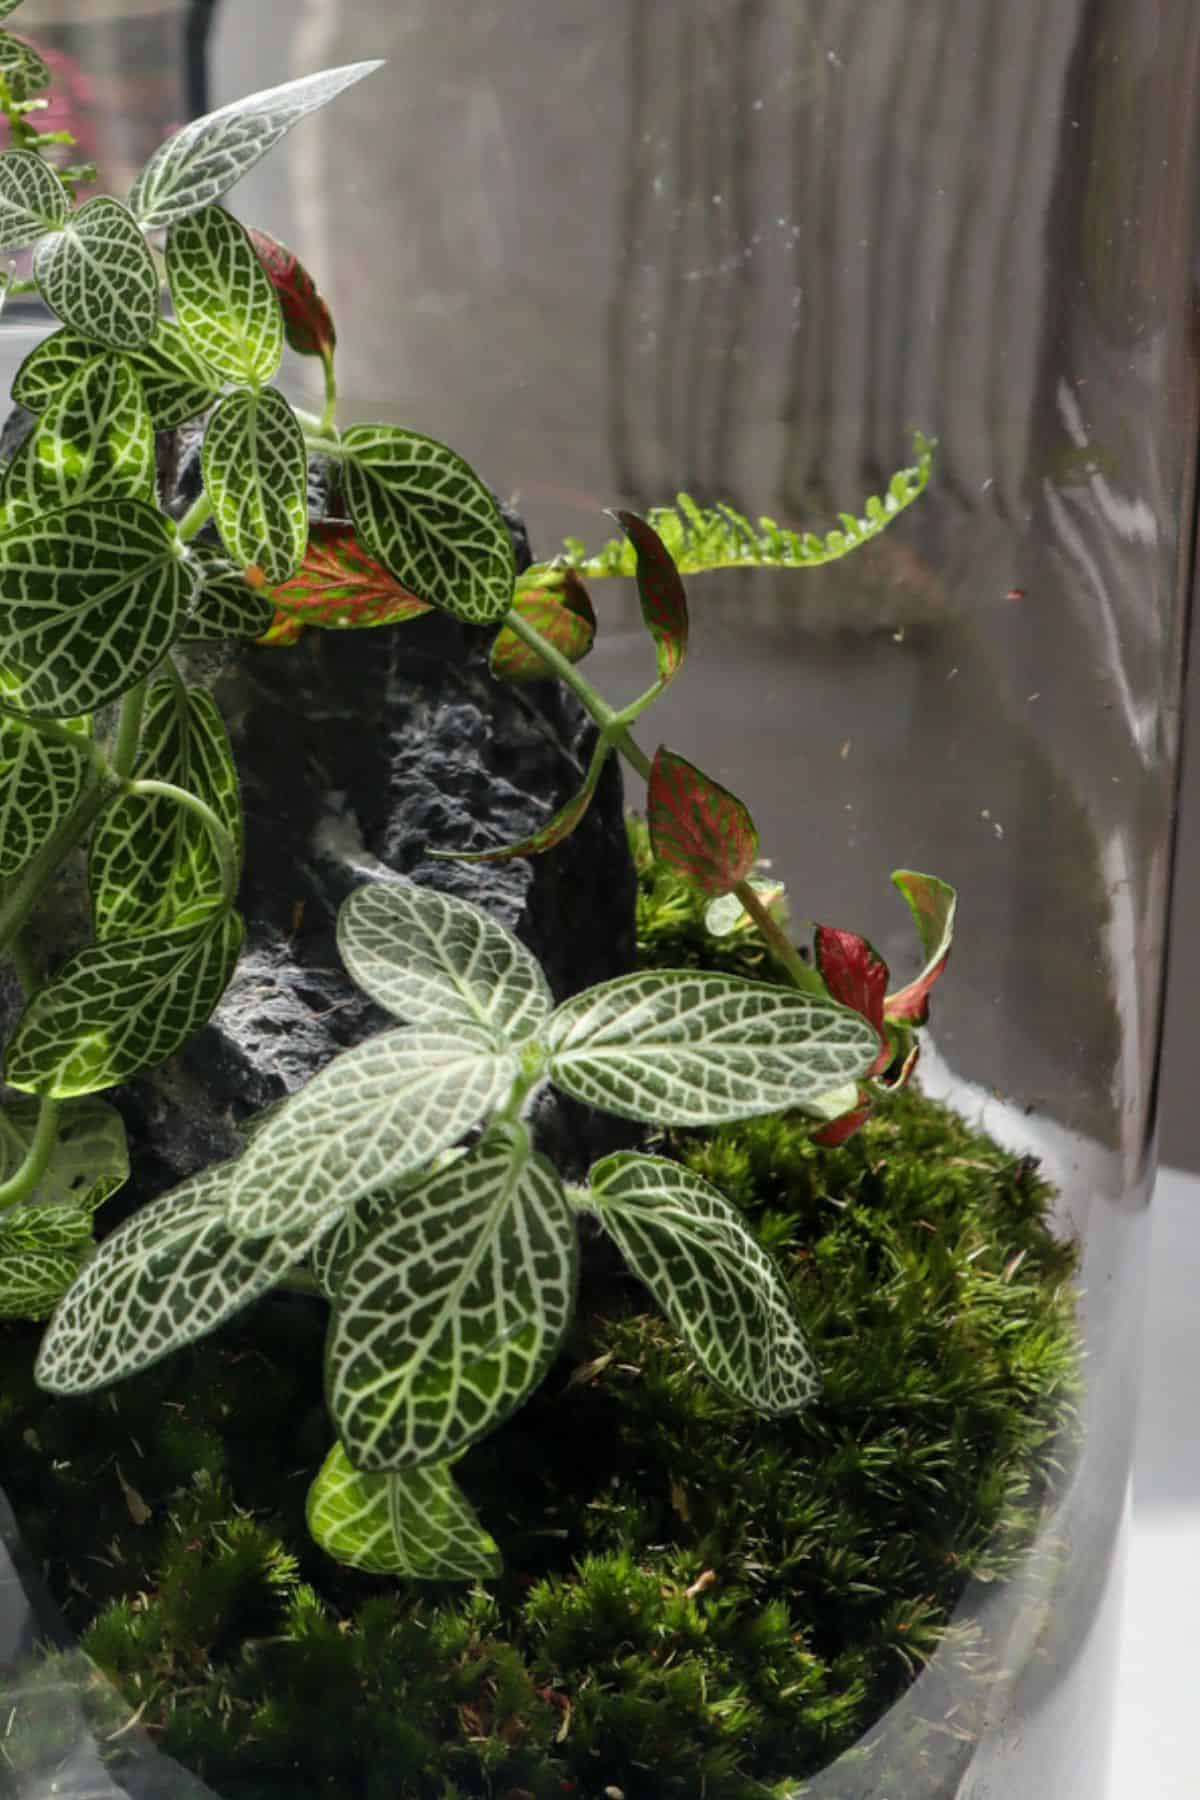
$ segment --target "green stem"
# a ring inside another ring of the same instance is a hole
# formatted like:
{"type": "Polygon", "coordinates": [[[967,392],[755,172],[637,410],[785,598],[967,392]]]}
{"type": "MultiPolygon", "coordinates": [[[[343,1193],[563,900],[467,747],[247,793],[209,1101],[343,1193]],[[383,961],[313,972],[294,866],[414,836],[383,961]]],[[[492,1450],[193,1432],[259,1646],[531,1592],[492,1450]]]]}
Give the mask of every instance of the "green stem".
{"type": "Polygon", "coordinates": [[[325,403],[317,429],[318,436],[323,436],[332,432],[335,420],[337,399],[337,386],[333,354],[326,350],[322,355],[324,379],[325,403]]]}
{"type": "Polygon", "coordinates": [[[797,949],[772,916],[758,893],[748,881],[744,880],[736,885],[733,891],[745,910],[753,919],[770,952],[786,970],[798,988],[821,997],[827,997],[827,989],[819,973],[802,959],[797,949]]]}
{"type": "Polygon", "coordinates": [[[212,516],[212,506],[207,494],[202,490],[179,522],[177,529],[180,539],[186,542],[195,537],[212,516]]]}
{"type": "Polygon", "coordinates": [[[575,665],[542,636],[520,613],[513,609],[505,616],[504,625],[529,646],[576,696],[589,714],[606,734],[619,723],[619,715],[596,691],[575,665]]]}
{"type": "Polygon", "coordinates": [[[42,1095],[33,1137],[23,1162],[8,1180],[0,1184],[0,1208],[7,1208],[26,1198],[34,1189],[49,1165],[57,1142],[59,1102],[42,1095]]]}
{"type": "Polygon", "coordinates": [[[103,777],[109,773],[109,765],[106,757],[88,732],[73,732],[58,721],[32,716],[0,702],[0,716],[26,726],[41,736],[66,747],[83,760],[90,762],[98,774],[103,777]]]}
{"type": "Polygon", "coordinates": [[[139,779],[125,782],[125,791],[130,795],[166,798],[183,807],[201,820],[208,833],[220,865],[223,891],[223,906],[231,909],[236,894],[238,875],[238,853],[233,837],[208,803],[195,794],[172,783],[153,779],[139,779]]]}
{"type": "Polygon", "coordinates": [[[47,884],[63,861],[82,841],[98,816],[117,790],[112,781],[96,779],[87,788],[71,813],[42,845],[22,871],[0,906],[0,952],[8,951],[16,934],[23,928],[47,884]]]}
{"type": "Polygon", "coordinates": [[[149,684],[144,680],[126,693],[122,700],[116,743],[111,761],[112,772],[122,781],[130,777],[136,761],[140,740],[142,722],[149,684]]]}

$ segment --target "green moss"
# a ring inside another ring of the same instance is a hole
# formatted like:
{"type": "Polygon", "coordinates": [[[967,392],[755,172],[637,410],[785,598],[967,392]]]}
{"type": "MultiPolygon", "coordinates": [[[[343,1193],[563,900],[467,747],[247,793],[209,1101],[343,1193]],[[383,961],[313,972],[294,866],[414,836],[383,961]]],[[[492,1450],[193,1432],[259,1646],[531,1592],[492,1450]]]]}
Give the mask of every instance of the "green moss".
{"type": "MultiPolygon", "coordinates": [[[[328,1441],[319,1388],[322,1309],[298,1298],[271,1298],[233,1329],[102,1397],[65,1403],[35,1393],[28,1367],[36,1333],[14,1328],[1,1340],[8,1485],[29,1540],[91,1656],[115,1678],[164,1748],[199,1770],[225,1800],[451,1800],[457,1796],[597,1796],[615,1786],[630,1800],[760,1800],[850,1748],[938,1646],[959,1665],[960,1726],[996,1671],[977,1627],[946,1623],[969,1577],[1005,1578],[1028,1547],[1071,1433],[1078,1379],[1072,1279],[1076,1255],[1047,1228],[1051,1193],[1030,1161],[1009,1155],[931,1102],[906,1094],[839,1152],[816,1152],[799,1121],[770,1120],[666,1140],[665,1147],[724,1189],[780,1261],[803,1309],[825,1380],[821,1398],[804,1416],[771,1422],[750,1417],[696,1377],[683,1350],[634,1285],[596,1265],[567,1354],[531,1405],[460,1465],[462,1481],[504,1550],[508,1573],[487,1592],[405,1587],[340,1571],[305,1538],[303,1495],[328,1441]]],[[[693,904],[669,879],[644,869],[639,926],[646,958],[667,963],[712,959],[693,904]]],[[[763,974],[753,946],[725,942],[722,966],[763,974]]]]}

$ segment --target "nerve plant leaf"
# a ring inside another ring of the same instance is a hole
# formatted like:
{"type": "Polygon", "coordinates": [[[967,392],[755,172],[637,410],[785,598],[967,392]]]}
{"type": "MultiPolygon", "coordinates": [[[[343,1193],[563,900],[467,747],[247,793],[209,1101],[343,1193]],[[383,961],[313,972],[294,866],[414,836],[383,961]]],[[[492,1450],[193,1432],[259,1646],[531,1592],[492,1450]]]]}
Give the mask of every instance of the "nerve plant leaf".
{"type": "MultiPolygon", "coordinates": [[[[124,359],[139,379],[154,431],[171,430],[207,411],[219,393],[219,380],[199,359],[175,323],[160,318],[153,336],[143,344],[124,352],[124,359]]],[[[13,381],[12,399],[36,414],[44,412],[73,375],[90,363],[109,355],[102,345],[65,326],[41,341],[22,362],[13,381]]]]}
{"type": "MultiPolygon", "coordinates": [[[[90,844],[88,870],[95,934],[99,941],[196,926],[223,903],[222,869],[210,834],[200,818],[168,797],[126,794],[111,803],[100,817],[90,844]]],[[[243,820],[236,767],[220,712],[206,690],[165,679],[152,683],[147,696],[135,778],[169,782],[205,800],[240,848],[243,820]]]]}
{"type": "Polygon", "coordinates": [[[102,1242],[58,1309],[42,1341],[35,1370],[37,1384],[53,1394],[87,1393],[152,1365],[175,1350],[200,1339],[276,1283],[299,1258],[283,1236],[249,1243],[232,1237],[224,1222],[223,1206],[231,1164],[207,1168],[138,1212],[102,1242]]]}
{"type": "Polygon", "coordinates": [[[41,92],[51,82],[51,72],[44,58],[30,45],[6,32],[0,33],[0,79],[4,80],[11,100],[21,103],[41,92]]]}
{"type": "Polygon", "coordinates": [[[242,922],[231,912],[198,929],[169,931],[152,938],[134,937],[91,946],[69,958],[56,975],[33,996],[22,1014],[6,1051],[3,1079],[20,1090],[63,1099],[109,1088],[167,1059],[207,1021],[230,978],[241,943],[242,922]]]}
{"type": "MultiPolygon", "coordinates": [[[[572,663],[582,660],[592,648],[598,623],[588,592],[572,569],[551,570],[535,588],[518,585],[511,608],[572,663]]],[[[533,648],[506,625],[498,632],[491,649],[489,665],[494,678],[515,681],[554,679],[553,672],[533,648]]]]}
{"type": "Polygon", "coordinates": [[[25,246],[44,233],[55,231],[63,225],[70,209],[70,196],[58,176],[41,157],[29,150],[13,150],[0,155],[0,250],[9,251],[25,246]]]}
{"type": "Polygon", "coordinates": [[[124,358],[106,353],[88,362],[68,380],[21,445],[6,472],[2,493],[2,511],[5,528],[34,516],[83,501],[131,499],[153,502],[155,493],[155,455],[152,423],[139,380],[124,358]]]}
{"type": "MultiPolygon", "coordinates": [[[[8,717],[0,717],[0,878],[13,875],[24,866],[72,810],[83,789],[89,766],[85,758],[61,743],[40,734],[35,727],[8,717]]],[[[63,721],[85,741],[91,728],[89,719],[63,721]]]]}
{"type": "Polygon", "coordinates": [[[276,612],[265,589],[251,584],[242,570],[214,546],[193,541],[188,547],[188,556],[199,576],[199,583],[178,633],[183,641],[237,638],[259,639],[271,626],[276,612]]]}
{"type": "Polygon", "coordinates": [[[339,1055],[262,1126],[235,1167],[227,1211],[231,1230],[250,1237],[281,1230],[302,1230],[335,1218],[361,1196],[425,1166],[435,1155],[455,1143],[509,1092],[519,1070],[516,1057],[489,1032],[460,1025],[451,1032],[416,1028],[383,1033],[339,1055]]]}
{"type": "Polygon", "coordinates": [[[337,927],[338,949],[353,980],[381,1005],[408,1024],[451,1030],[461,1024],[486,1030],[516,1046],[534,1037],[553,1009],[553,999],[539,963],[517,938],[476,906],[409,882],[376,882],[355,890],[340,908],[337,927]]]}
{"type": "Polygon", "coordinates": [[[10,1215],[0,1215],[0,1318],[39,1320],[50,1315],[75,1278],[87,1255],[91,1236],[87,1221],[65,1209],[68,1217],[82,1225],[84,1236],[79,1243],[59,1247],[28,1245],[22,1242],[19,1230],[4,1222],[10,1215]]]}
{"type": "Polygon", "coordinates": [[[307,455],[303,432],[283,394],[270,387],[255,391],[243,390],[227,394],[217,405],[208,424],[202,446],[203,482],[223,544],[236,564],[257,568],[268,583],[287,581],[302,560],[308,536],[307,455]]]}
{"type": "Polygon", "coordinates": [[[685,591],[674,561],[654,527],[634,513],[623,510],[615,515],[633,546],[636,558],[636,576],[643,618],[655,644],[658,674],[658,692],[666,687],[682,665],[687,650],[689,622],[685,591]]]}
{"type": "Polygon", "coordinates": [[[727,893],[748,875],[758,856],[758,835],[747,809],[735,795],[678,755],[661,746],[654,759],[647,792],[647,818],[653,855],[701,893],[713,896],[727,893]]]}
{"type": "Polygon", "coordinates": [[[186,125],[157,149],[135,182],[129,203],[144,230],[170,225],[225,195],[301,118],[327,104],[341,92],[382,65],[379,61],[365,61],[321,72],[239,99],[186,125]]]}
{"type": "Polygon", "coordinates": [[[152,254],[131,214],[116,201],[104,195],[92,200],[71,215],[59,230],[39,240],[34,252],[33,275],[43,299],[64,324],[112,349],[132,349],[151,339],[159,319],[159,279],[152,254]]]}
{"type": "Polygon", "coordinates": [[[343,1274],[328,1343],[326,1370],[327,1399],[341,1440],[354,1466],[366,1470],[405,1470],[453,1457],[506,1419],[546,1374],[569,1323],[575,1299],[577,1233],[558,1175],[543,1158],[532,1155],[524,1126],[496,1126],[454,1167],[403,1196],[362,1245],[343,1274]]]}
{"type": "Polygon", "coordinates": [[[590,1193],[603,1227],[616,1242],[633,1273],[646,1285],[712,1381],[765,1416],[799,1411],[815,1395],[820,1381],[790,1294],[777,1269],[739,1215],[719,1191],[672,1160],[621,1151],[595,1164],[589,1174],[590,1193]]]}
{"type": "Polygon", "coordinates": [[[408,621],[433,609],[394,579],[383,566],[364,550],[351,523],[327,521],[311,525],[308,546],[299,567],[290,579],[273,587],[269,596],[275,608],[274,619],[263,641],[270,643],[294,642],[305,625],[329,629],[359,629],[408,621]]]}
{"type": "Polygon", "coordinates": [[[893,1058],[884,1023],[884,1003],[889,971],[886,963],[866,940],[849,931],[818,924],[814,939],[816,966],[832,997],[843,1005],[851,1007],[871,1023],[879,1035],[880,1051],[868,1074],[874,1076],[887,1069],[893,1058]]]}
{"type": "Polygon", "coordinates": [[[457,1146],[437,1155],[426,1168],[416,1171],[387,1187],[364,1195],[345,1210],[336,1223],[313,1247],[309,1256],[309,1269],[326,1299],[336,1303],[344,1273],[362,1243],[389,1211],[395,1206],[400,1195],[432,1178],[468,1153],[464,1146],[457,1146]]]}
{"type": "Polygon", "coordinates": [[[596,743],[583,785],[537,832],[508,845],[480,851],[453,851],[428,847],[426,853],[430,858],[470,862],[493,862],[506,860],[519,856],[542,854],[557,846],[572,834],[588,811],[612,747],[601,737],[596,743]]]}
{"type": "Polygon", "coordinates": [[[572,1097],[623,1117],[670,1126],[697,1126],[757,1116],[793,1106],[805,1111],[827,1091],[864,1075],[878,1052],[878,1035],[862,1017],[818,996],[725,975],[682,971],[638,973],[601,984],[566,1002],[554,1012],[544,1032],[550,1079],[572,1097]]]}
{"type": "Polygon", "coordinates": [[[175,527],[155,507],[138,500],[78,504],[16,525],[0,535],[0,689],[7,704],[40,716],[76,716],[91,712],[130,689],[160,661],[174,637],[178,616],[193,587],[192,568],[184,563],[175,527]]]}
{"type": "Polygon", "coordinates": [[[330,310],[311,276],[292,251],[266,232],[252,228],[249,233],[255,252],[271,280],[280,304],[287,344],[298,354],[326,358],[331,356],[336,345],[336,335],[330,310]]]}
{"type": "Polygon", "coordinates": [[[364,547],[413,595],[470,623],[484,625],[502,618],[511,604],[515,580],[515,557],[509,532],[495,500],[468,464],[446,446],[398,426],[353,426],[342,435],[345,489],[351,514],[364,547]]]}
{"type": "MultiPolygon", "coordinates": [[[[119,1112],[105,1102],[90,1097],[70,1102],[60,1110],[56,1142],[50,1161],[24,1208],[68,1209],[88,1216],[124,1185],[130,1171],[125,1128],[119,1112]]],[[[12,1176],[23,1161],[32,1142],[39,1113],[39,1102],[15,1098],[0,1108],[0,1181],[12,1176]]],[[[0,1220],[13,1219],[15,1210],[0,1216],[0,1220]]]]}
{"type": "Polygon", "coordinates": [[[927,963],[919,976],[885,1001],[885,1014],[888,1019],[914,1025],[923,1025],[928,1017],[930,991],[948,962],[952,944],[957,900],[955,889],[935,877],[911,871],[896,871],[891,878],[904,897],[916,922],[927,963]]]}
{"type": "Polygon", "coordinates": [[[179,327],[192,350],[210,369],[235,382],[256,386],[271,380],[280,365],[283,342],[282,317],[271,281],[257,257],[245,228],[221,207],[211,205],[182,219],[169,230],[166,249],[166,273],[179,327]]]}
{"type": "Polygon", "coordinates": [[[339,1563],[374,1574],[390,1574],[413,1580],[479,1581],[500,1575],[502,1566],[499,1550],[454,1481],[448,1464],[431,1465],[399,1474],[369,1474],[353,1469],[340,1443],[335,1443],[308,1492],[306,1523],[315,1542],[339,1563]]]}

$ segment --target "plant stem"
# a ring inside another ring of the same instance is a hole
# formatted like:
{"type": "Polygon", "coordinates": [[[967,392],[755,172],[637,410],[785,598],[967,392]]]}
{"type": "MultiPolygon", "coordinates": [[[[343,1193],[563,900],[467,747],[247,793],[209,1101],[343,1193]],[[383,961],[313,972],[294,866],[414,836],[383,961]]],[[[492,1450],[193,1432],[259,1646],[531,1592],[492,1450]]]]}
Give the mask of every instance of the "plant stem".
{"type": "Polygon", "coordinates": [[[46,885],[63,861],[81,842],[104,807],[119,789],[109,780],[95,779],[84,792],[73,811],[43,844],[21,872],[15,884],[0,905],[0,952],[8,951],[15,935],[22,929],[46,885]]]}
{"type": "Polygon", "coordinates": [[[607,735],[618,722],[618,713],[605,702],[579,670],[549,642],[521,615],[514,608],[505,616],[504,625],[525,642],[547,665],[550,670],[574,693],[589,714],[607,735]]]}
{"type": "Polygon", "coordinates": [[[325,391],[325,402],[316,433],[322,437],[333,430],[336,412],[337,394],[337,386],[333,355],[326,350],[322,356],[325,391]]]}
{"type": "Polygon", "coordinates": [[[106,757],[88,732],[74,732],[59,722],[30,715],[0,702],[0,716],[28,727],[44,738],[65,746],[82,759],[91,763],[99,776],[108,775],[109,765],[106,757]]]}
{"type": "Polygon", "coordinates": [[[212,506],[207,494],[202,490],[179,522],[177,528],[180,539],[186,542],[195,537],[212,516],[212,506]]]}
{"type": "Polygon", "coordinates": [[[17,933],[9,947],[9,954],[26,1000],[28,1000],[41,984],[41,975],[22,933],[17,933]]]}
{"type": "Polygon", "coordinates": [[[223,891],[223,905],[227,909],[231,908],[236,894],[238,875],[238,857],[234,838],[212,808],[199,796],[172,783],[153,779],[138,779],[125,782],[125,791],[131,795],[165,798],[185,808],[202,821],[208,833],[220,865],[223,891]]]}
{"type": "Polygon", "coordinates": [[[797,987],[821,997],[828,997],[825,984],[818,972],[803,960],[795,946],[776,922],[749,881],[743,880],[734,887],[733,891],[745,910],[753,919],[769,950],[788,973],[797,987]]]}
{"type": "Polygon", "coordinates": [[[10,1207],[28,1196],[34,1189],[50,1163],[57,1141],[59,1102],[43,1095],[39,1102],[39,1110],[33,1137],[23,1162],[8,1180],[0,1184],[0,1208],[10,1207]]]}
{"type": "Polygon", "coordinates": [[[123,697],[119,721],[117,738],[110,766],[113,773],[122,781],[130,777],[136,760],[140,739],[142,721],[148,689],[148,682],[144,679],[123,697]]]}

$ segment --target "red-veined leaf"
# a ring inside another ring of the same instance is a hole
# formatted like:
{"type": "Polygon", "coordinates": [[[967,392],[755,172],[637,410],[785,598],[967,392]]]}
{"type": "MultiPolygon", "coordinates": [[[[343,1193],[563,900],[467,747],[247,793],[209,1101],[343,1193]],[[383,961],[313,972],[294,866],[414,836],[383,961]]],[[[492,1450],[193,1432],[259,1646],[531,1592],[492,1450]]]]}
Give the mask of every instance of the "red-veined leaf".
{"type": "Polygon", "coordinates": [[[330,629],[363,629],[412,619],[432,609],[396,581],[359,543],[353,525],[338,521],[324,521],[311,526],[308,548],[299,569],[288,581],[269,590],[276,609],[275,621],[259,642],[272,644],[293,643],[304,625],[330,629]]]}
{"type": "Polygon", "coordinates": [[[835,1148],[846,1142],[862,1125],[873,1110],[872,1103],[865,1093],[860,1090],[860,1104],[812,1134],[812,1141],[822,1147],[835,1148]]]}
{"type": "Polygon", "coordinates": [[[265,232],[251,229],[249,235],[255,251],[275,290],[282,312],[286,339],[291,348],[299,354],[326,359],[331,356],[336,344],[336,334],[329,308],[306,269],[289,249],[265,232]]]}
{"type": "Polygon", "coordinates": [[[893,1051],[887,1040],[884,1025],[884,1005],[889,972],[886,964],[867,940],[849,931],[818,925],[815,932],[815,961],[832,998],[862,1014],[879,1032],[882,1046],[879,1056],[867,1074],[874,1076],[887,1069],[893,1059],[893,1051]]]}
{"type": "Polygon", "coordinates": [[[648,785],[647,814],[651,845],[656,858],[685,879],[693,887],[709,896],[726,893],[747,876],[758,855],[758,836],[748,810],[736,796],[681,757],[661,746],[656,753],[648,785]]]}
{"type": "Polygon", "coordinates": [[[501,861],[520,856],[541,854],[553,848],[570,836],[588,811],[611,747],[603,738],[597,742],[582,788],[535,833],[513,844],[483,851],[461,852],[427,849],[426,854],[434,858],[479,862],[501,861]]]}
{"type": "Polygon", "coordinates": [[[666,686],[682,665],[687,647],[689,623],[685,591],[674,562],[657,532],[641,517],[629,511],[619,511],[614,515],[633,544],[637,559],[637,580],[643,619],[655,642],[660,689],[666,686]]]}
{"type": "MultiPolygon", "coordinates": [[[[597,620],[588,591],[573,569],[551,570],[537,586],[524,591],[518,586],[512,609],[537,630],[548,642],[572,663],[578,662],[590,652],[596,633],[597,620]]],[[[520,681],[553,678],[553,673],[535,650],[506,625],[495,638],[490,655],[490,670],[497,679],[520,681]]]]}
{"type": "Polygon", "coordinates": [[[906,900],[916,922],[926,960],[925,968],[915,980],[885,999],[885,1014],[888,1019],[923,1026],[928,1016],[928,995],[949,959],[953,936],[957,898],[955,890],[935,877],[901,869],[890,877],[906,900]]]}

